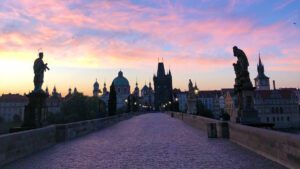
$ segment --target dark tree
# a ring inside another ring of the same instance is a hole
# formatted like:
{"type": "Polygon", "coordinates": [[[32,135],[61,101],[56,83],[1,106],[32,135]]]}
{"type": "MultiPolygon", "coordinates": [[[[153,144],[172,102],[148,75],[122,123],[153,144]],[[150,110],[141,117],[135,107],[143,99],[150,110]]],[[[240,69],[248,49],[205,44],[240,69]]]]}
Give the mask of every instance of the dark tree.
{"type": "Polygon", "coordinates": [[[64,121],[65,123],[77,121],[86,120],[87,118],[87,111],[86,98],[83,94],[79,93],[75,93],[70,99],[64,102],[62,107],[62,111],[64,115],[64,121]]]}
{"type": "Polygon", "coordinates": [[[213,116],[212,112],[205,107],[201,101],[197,101],[196,107],[197,109],[197,115],[206,117],[211,118],[213,118],[213,116]]]}
{"type": "Polygon", "coordinates": [[[87,119],[91,119],[100,118],[100,103],[99,105],[100,99],[96,97],[90,97],[85,99],[87,100],[85,101],[87,110],[87,119]]]}
{"type": "Polygon", "coordinates": [[[108,106],[109,116],[112,116],[116,114],[117,102],[116,93],[114,83],[112,83],[112,85],[110,87],[110,91],[109,95],[108,106]]]}

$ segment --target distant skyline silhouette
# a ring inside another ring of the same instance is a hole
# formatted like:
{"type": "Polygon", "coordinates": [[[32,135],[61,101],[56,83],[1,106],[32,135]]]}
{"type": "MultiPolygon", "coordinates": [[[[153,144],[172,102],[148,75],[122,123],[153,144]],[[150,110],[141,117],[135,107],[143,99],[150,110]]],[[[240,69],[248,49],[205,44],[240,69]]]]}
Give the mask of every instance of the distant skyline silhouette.
{"type": "Polygon", "coordinates": [[[277,87],[300,87],[300,36],[299,15],[300,2],[295,0],[272,1],[254,0],[236,1],[238,0],[194,1],[190,0],[180,1],[163,0],[159,1],[136,0],[116,1],[72,0],[68,1],[48,0],[38,2],[31,0],[2,0],[0,7],[0,93],[23,93],[33,90],[32,64],[41,48],[44,53],[44,61],[51,65],[51,70],[44,79],[43,90],[48,86],[51,91],[55,84],[59,92],[65,95],[70,87],[74,90],[74,87],[88,95],[92,95],[93,84],[97,78],[102,89],[104,81],[109,85],[121,69],[128,79],[133,90],[137,78],[140,87],[149,82],[153,82],[153,75],[157,69],[157,58],[163,58],[166,69],[171,69],[173,77],[173,88],[188,89],[188,79],[196,81],[200,90],[209,90],[233,87],[234,79],[232,47],[236,45],[244,50],[249,60],[250,79],[253,81],[257,74],[256,68],[259,52],[265,67],[265,72],[272,80],[276,80],[277,87]]]}

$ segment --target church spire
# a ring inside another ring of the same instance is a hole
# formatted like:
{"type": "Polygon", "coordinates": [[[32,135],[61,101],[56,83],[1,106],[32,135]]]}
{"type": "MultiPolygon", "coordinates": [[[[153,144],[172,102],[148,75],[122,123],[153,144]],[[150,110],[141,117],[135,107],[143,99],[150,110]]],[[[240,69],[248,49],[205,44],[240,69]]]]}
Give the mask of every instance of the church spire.
{"type": "Polygon", "coordinates": [[[260,53],[259,51],[259,65],[262,65],[260,53]]]}
{"type": "Polygon", "coordinates": [[[259,54],[259,62],[257,66],[258,76],[260,77],[264,77],[265,76],[264,73],[264,65],[262,63],[260,53],[259,54]]]}

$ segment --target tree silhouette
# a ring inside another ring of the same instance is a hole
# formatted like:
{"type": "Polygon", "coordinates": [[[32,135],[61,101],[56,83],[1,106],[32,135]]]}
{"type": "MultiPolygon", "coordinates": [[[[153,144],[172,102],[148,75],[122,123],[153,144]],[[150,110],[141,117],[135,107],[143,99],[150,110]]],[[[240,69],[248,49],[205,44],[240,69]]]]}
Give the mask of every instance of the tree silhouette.
{"type": "Polygon", "coordinates": [[[197,101],[196,105],[197,111],[197,115],[210,118],[213,118],[213,115],[211,111],[205,107],[201,101],[197,101]]]}
{"type": "Polygon", "coordinates": [[[112,85],[110,87],[110,91],[109,95],[108,106],[109,116],[112,116],[116,114],[117,103],[116,103],[117,101],[115,87],[113,82],[112,85]]]}

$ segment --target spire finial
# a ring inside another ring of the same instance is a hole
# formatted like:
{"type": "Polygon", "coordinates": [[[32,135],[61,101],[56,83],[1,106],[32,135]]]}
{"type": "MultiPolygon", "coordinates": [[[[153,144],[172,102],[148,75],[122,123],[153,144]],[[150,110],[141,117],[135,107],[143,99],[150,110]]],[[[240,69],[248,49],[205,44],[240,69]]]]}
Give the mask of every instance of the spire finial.
{"type": "Polygon", "coordinates": [[[262,65],[261,56],[259,51],[259,65],[262,65]]]}

